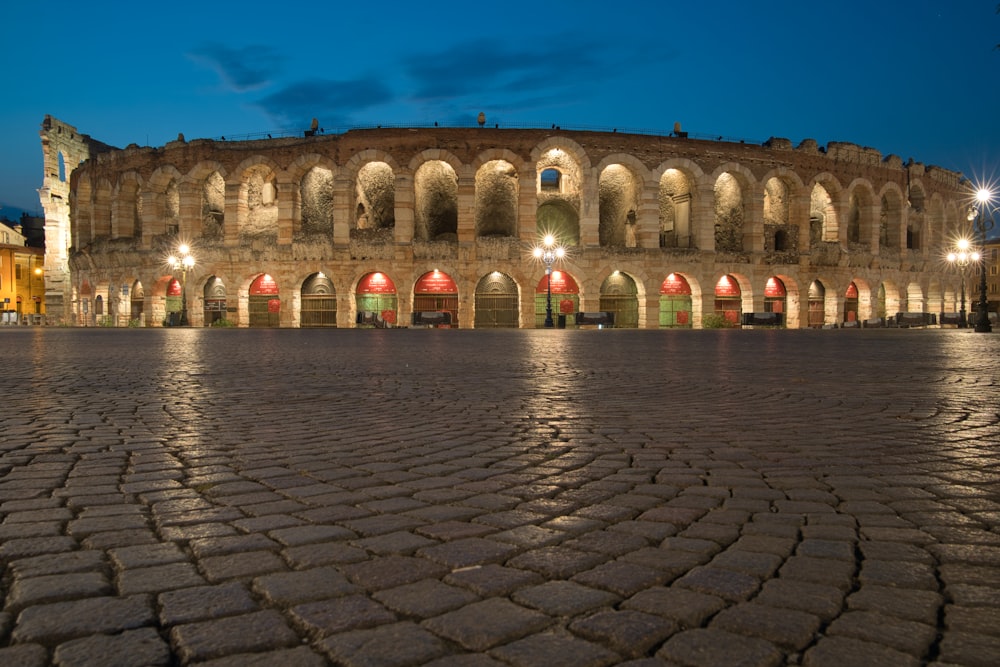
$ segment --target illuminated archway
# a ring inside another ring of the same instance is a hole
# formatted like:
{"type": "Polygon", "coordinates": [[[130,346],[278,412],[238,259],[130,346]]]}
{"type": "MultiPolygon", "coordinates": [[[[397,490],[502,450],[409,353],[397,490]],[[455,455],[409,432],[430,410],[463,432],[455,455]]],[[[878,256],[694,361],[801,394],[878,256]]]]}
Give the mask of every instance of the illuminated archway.
{"type": "MultiPolygon", "coordinates": [[[[567,325],[575,326],[575,315],[579,310],[579,288],[576,282],[569,273],[556,269],[551,272],[551,294],[553,303],[559,305],[553,308],[558,314],[561,321],[564,317],[567,325]]],[[[544,328],[546,313],[548,276],[543,275],[536,286],[535,295],[535,328],[544,328]]]]}
{"type": "Polygon", "coordinates": [[[280,307],[281,303],[279,289],[274,279],[268,274],[261,274],[250,285],[248,297],[248,326],[253,327],[278,327],[280,322],[280,307]]]}
{"type": "Polygon", "coordinates": [[[737,326],[741,323],[742,307],[742,291],[736,279],[730,275],[722,275],[715,287],[715,314],[721,317],[732,326],[737,326]]]}
{"type": "Polygon", "coordinates": [[[337,300],[336,291],[330,278],[321,272],[310,275],[303,283],[301,291],[300,322],[300,327],[337,327],[337,300]]]}
{"type": "Polygon", "coordinates": [[[687,280],[679,274],[671,273],[665,279],[660,287],[659,324],[660,328],[692,328],[692,290],[687,280]]]}
{"type": "Polygon", "coordinates": [[[476,287],[475,300],[475,328],[517,328],[519,324],[519,299],[517,285],[511,277],[498,271],[494,271],[482,277],[476,287]]]}
{"type": "Polygon", "coordinates": [[[427,312],[449,313],[451,326],[458,327],[458,291],[455,282],[448,274],[435,269],[422,275],[417,281],[414,287],[413,312],[415,318],[419,317],[416,313],[427,312]]]}
{"type": "Polygon", "coordinates": [[[376,272],[365,274],[359,282],[356,291],[355,297],[357,309],[357,323],[360,328],[389,328],[396,325],[397,319],[397,298],[396,287],[389,276],[381,272],[376,272]]]}

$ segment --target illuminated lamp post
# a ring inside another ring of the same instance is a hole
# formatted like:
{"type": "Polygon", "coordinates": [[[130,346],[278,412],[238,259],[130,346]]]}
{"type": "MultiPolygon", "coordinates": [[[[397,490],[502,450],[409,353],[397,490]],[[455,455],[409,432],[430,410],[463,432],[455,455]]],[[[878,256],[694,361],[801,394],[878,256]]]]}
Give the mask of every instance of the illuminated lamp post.
{"type": "MultiPolygon", "coordinates": [[[[992,192],[986,188],[979,188],[976,193],[976,201],[980,204],[969,211],[969,221],[975,221],[974,228],[978,235],[982,247],[986,248],[986,237],[988,232],[993,229],[994,223],[990,209],[992,197],[992,192]]],[[[987,270],[985,252],[979,256],[980,276],[980,292],[975,330],[976,332],[987,333],[992,331],[987,309],[988,305],[987,290],[987,270]]]]}
{"type": "Polygon", "coordinates": [[[979,261],[980,257],[979,253],[974,251],[970,251],[970,240],[963,238],[956,241],[955,249],[947,254],[947,261],[959,268],[961,284],[959,320],[958,328],[967,328],[966,299],[966,270],[970,263],[975,263],[979,261]]]}
{"type": "Polygon", "coordinates": [[[554,323],[552,313],[551,286],[552,282],[552,268],[555,261],[565,256],[565,250],[562,246],[557,244],[555,238],[552,234],[547,234],[542,240],[542,244],[533,248],[533,256],[544,263],[547,277],[547,288],[546,317],[544,323],[544,328],[554,328],[554,323]]]}
{"type": "Polygon", "coordinates": [[[180,322],[180,326],[188,326],[186,298],[186,277],[187,271],[195,266],[195,259],[191,252],[191,247],[183,243],[178,246],[176,255],[172,255],[167,258],[167,262],[173,271],[180,270],[181,274],[181,284],[182,304],[180,322]]]}

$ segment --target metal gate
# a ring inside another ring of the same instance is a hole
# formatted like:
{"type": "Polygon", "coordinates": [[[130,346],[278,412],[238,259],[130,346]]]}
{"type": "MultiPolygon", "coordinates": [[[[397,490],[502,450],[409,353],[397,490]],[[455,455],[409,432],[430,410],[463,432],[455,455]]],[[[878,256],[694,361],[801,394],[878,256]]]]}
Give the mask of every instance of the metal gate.
{"type": "Polygon", "coordinates": [[[475,328],[517,328],[519,324],[519,301],[516,284],[508,275],[495,272],[482,278],[477,286],[475,297],[475,328]]]}
{"type": "Polygon", "coordinates": [[[638,328],[639,319],[637,289],[634,280],[624,273],[616,272],[607,278],[601,288],[600,305],[600,310],[614,313],[614,328],[638,328]]]}
{"type": "Polygon", "coordinates": [[[268,295],[255,295],[248,298],[249,327],[278,327],[280,320],[280,300],[276,297],[268,295]]]}
{"type": "Polygon", "coordinates": [[[309,277],[303,284],[301,293],[300,326],[304,328],[313,327],[337,327],[337,300],[332,281],[322,273],[317,273],[309,277]]]}

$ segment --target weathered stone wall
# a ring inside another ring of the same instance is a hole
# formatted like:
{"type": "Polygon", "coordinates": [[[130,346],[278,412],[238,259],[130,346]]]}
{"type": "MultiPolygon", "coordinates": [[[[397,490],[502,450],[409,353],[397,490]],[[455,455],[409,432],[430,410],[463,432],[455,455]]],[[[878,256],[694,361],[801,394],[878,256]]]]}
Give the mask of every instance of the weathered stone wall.
{"type": "MultiPolygon", "coordinates": [[[[458,287],[462,326],[474,322],[475,286],[493,271],[509,276],[520,288],[521,326],[534,326],[534,291],[545,270],[529,253],[541,232],[556,231],[569,248],[562,266],[579,285],[581,310],[597,310],[606,279],[617,271],[636,281],[640,327],[657,327],[660,283],[673,272],[691,283],[695,326],[714,309],[713,291],[720,276],[730,275],[741,287],[743,311],[763,311],[766,279],[778,277],[788,290],[788,326],[805,326],[805,294],[814,282],[822,284],[828,323],[834,323],[851,282],[861,291],[871,318],[877,309],[918,302],[930,312],[953,309],[955,276],[944,274],[939,251],[965,221],[960,175],[841,142],[821,148],[809,139],[797,147],[780,138],[759,145],[616,133],[480,128],[409,128],[350,131],[344,134],[254,141],[181,140],[159,147],[101,151],[73,171],[71,204],[72,233],[66,245],[73,286],[87,285],[111,303],[130,285],[143,285],[145,321],[153,326],[171,277],[162,257],[180,239],[194,244],[198,260],[185,285],[193,321],[199,322],[205,285],[224,283],[230,300],[241,305],[230,317],[245,326],[247,291],[254,278],[267,272],[280,285],[281,326],[297,326],[302,285],[321,271],[336,289],[339,326],[350,326],[357,309],[353,291],[365,274],[381,270],[396,283],[401,321],[407,321],[414,282],[433,268],[449,273],[458,287]],[[540,178],[546,168],[558,171],[553,182],[540,178]]],[[[48,138],[46,156],[56,145],[48,138]]]]}

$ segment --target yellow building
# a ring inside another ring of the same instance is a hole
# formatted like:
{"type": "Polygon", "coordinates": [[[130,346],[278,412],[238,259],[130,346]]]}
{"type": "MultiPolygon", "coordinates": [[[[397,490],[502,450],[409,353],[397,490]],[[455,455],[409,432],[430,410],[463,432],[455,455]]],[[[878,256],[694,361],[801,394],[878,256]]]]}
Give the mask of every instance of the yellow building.
{"type": "Polygon", "coordinates": [[[25,246],[25,239],[18,224],[12,227],[0,222],[0,325],[23,324],[41,324],[45,312],[44,253],[42,249],[25,246]]]}

